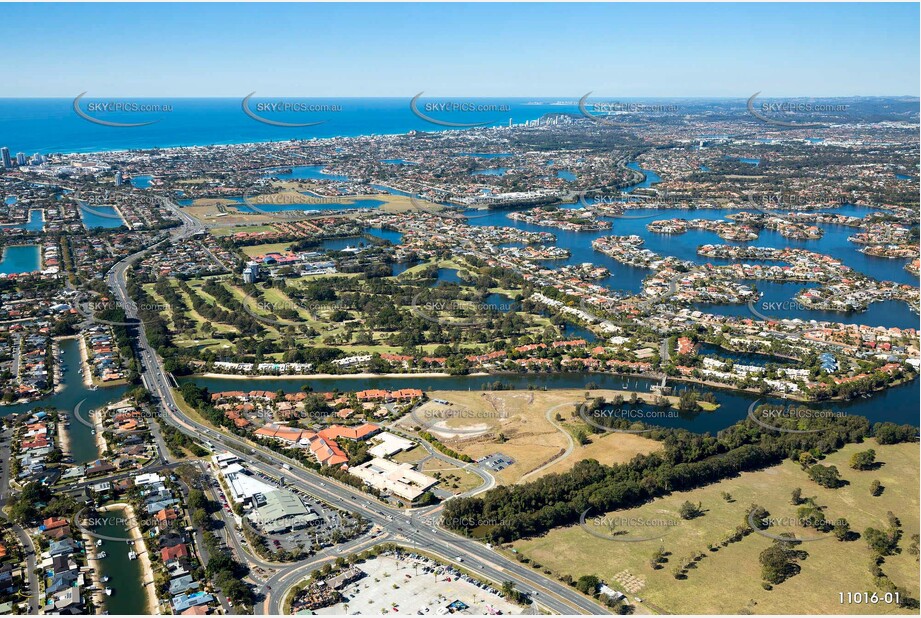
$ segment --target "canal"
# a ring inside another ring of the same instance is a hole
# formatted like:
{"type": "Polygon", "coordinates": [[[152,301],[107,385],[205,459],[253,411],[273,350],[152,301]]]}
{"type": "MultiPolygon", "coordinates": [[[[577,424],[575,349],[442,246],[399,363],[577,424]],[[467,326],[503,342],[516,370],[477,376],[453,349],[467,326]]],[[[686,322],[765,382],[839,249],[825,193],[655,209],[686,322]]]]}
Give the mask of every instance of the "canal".
{"type": "Polygon", "coordinates": [[[124,386],[115,386],[93,390],[86,386],[81,375],[81,358],[78,339],[65,339],[60,341],[61,361],[63,368],[61,389],[49,397],[36,402],[0,407],[0,416],[18,413],[26,413],[38,407],[52,407],[61,411],[61,418],[69,421],[68,432],[73,463],[81,464],[93,461],[99,458],[99,454],[92,428],[74,418],[74,410],[80,403],[80,416],[91,423],[90,411],[118,400],[128,388],[124,386]]]}
{"type": "Polygon", "coordinates": [[[110,615],[143,615],[148,613],[146,592],[143,585],[144,575],[141,560],[129,558],[129,552],[135,548],[126,542],[132,537],[128,528],[136,523],[131,521],[125,508],[115,508],[100,513],[96,525],[91,529],[100,536],[91,541],[102,540],[102,544],[96,547],[97,552],[105,551],[106,557],[98,561],[101,576],[107,577],[108,581],[101,583],[101,587],[112,589],[112,594],[104,599],[105,608],[110,615]]]}

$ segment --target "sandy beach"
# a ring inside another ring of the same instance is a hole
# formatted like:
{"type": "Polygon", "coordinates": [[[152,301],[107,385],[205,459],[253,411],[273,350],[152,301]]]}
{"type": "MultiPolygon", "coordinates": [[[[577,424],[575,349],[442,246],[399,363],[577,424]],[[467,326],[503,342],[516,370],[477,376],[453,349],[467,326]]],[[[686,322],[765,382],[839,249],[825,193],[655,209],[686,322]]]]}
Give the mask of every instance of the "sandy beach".
{"type": "Polygon", "coordinates": [[[61,420],[59,415],[59,419],[56,425],[56,429],[58,436],[58,443],[65,458],[71,456],[71,447],[69,433],[65,426],[65,422],[61,420]]]}
{"type": "Polygon", "coordinates": [[[81,363],[83,371],[83,381],[86,386],[90,388],[93,384],[92,377],[92,368],[89,361],[88,351],[86,346],[86,342],[84,336],[78,336],[80,346],[81,363]]]}
{"type": "Polygon", "coordinates": [[[107,451],[107,443],[103,435],[104,431],[104,426],[102,421],[103,415],[98,413],[97,411],[91,411],[90,413],[95,432],[95,440],[97,447],[99,456],[102,457],[107,451]]]}

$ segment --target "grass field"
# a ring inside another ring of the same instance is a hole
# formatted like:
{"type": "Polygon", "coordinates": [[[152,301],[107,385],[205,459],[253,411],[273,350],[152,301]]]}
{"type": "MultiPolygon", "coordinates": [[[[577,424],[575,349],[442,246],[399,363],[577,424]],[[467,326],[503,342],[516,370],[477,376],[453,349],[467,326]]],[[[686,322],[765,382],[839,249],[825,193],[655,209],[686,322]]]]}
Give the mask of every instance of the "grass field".
{"type": "Polygon", "coordinates": [[[279,253],[286,253],[291,243],[289,242],[284,242],[280,243],[275,243],[245,246],[240,249],[249,257],[252,257],[266,254],[274,252],[279,253]]]}
{"type": "MultiPolygon", "coordinates": [[[[513,391],[491,392],[437,391],[429,394],[430,400],[418,409],[415,416],[429,426],[428,430],[451,448],[476,459],[499,452],[514,459],[515,463],[494,474],[499,484],[512,484],[551,461],[552,465],[533,474],[528,479],[569,469],[579,460],[593,458],[605,463],[618,463],[627,461],[637,454],[651,452],[661,448],[659,443],[635,434],[613,433],[591,436],[591,442],[584,446],[570,440],[575,422],[567,422],[559,426],[550,420],[559,412],[564,419],[571,419],[576,403],[584,400],[585,390],[563,389],[551,391],[513,391]],[[435,399],[450,401],[453,407],[435,403],[435,399]],[[572,443],[572,451],[566,454],[572,443]]],[[[403,428],[418,424],[411,415],[400,420],[403,428]]],[[[593,391],[593,395],[605,394],[610,391],[593,391]]]]}
{"type": "MultiPolygon", "coordinates": [[[[514,547],[523,555],[560,575],[597,575],[616,588],[642,598],[651,611],[675,613],[833,614],[916,613],[885,605],[840,605],[838,592],[876,591],[868,569],[872,556],[864,539],[841,543],[831,535],[796,528],[799,538],[827,538],[799,545],[809,556],[800,562],[801,572],[769,591],[763,590],[758,555],[774,541],[757,533],[710,553],[706,544],[717,543],[744,520],[747,509],[753,502],[766,507],[773,517],[794,517],[796,508],[789,500],[793,488],[802,487],[803,496],[815,496],[829,519],[844,517],[858,534],[870,526],[885,530],[889,510],[902,520],[901,554],[887,557],[881,569],[896,583],[919,597],[918,561],[906,551],[911,535],[919,532],[919,452],[917,444],[882,446],[872,443],[848,446],[826,458],[825,465],[835,464],[849,485],[838,489],[825,489],[812,482],[796,463],[789,462],[688,492],[675,493],[634,509],[610,513],[608,517],[635,517],[647,522],[680,521],[661,536],[664,525],[650,534],[651,527],[627,526],[624,538],[660,537],[638,543],[599,539],[578,526],[556,529],[543,537],[515,542],[514,547]],[[847,464],[852,453],[874,447],[883,466],[875,471],[854,471],[847,464]],[[682,558],[699,551],[706,555],[681,581],[674,578],[672,568],[682,558]],[[702,504],[704,515],[689,521],[680,520],[677,509],[686,500],[702,504]],[[661,546],[672,553],[663,569],[655,570],[649,565],[651,553],[661,546]],[[886,488],[880,497],[871,496],[868,487],[877,478],[886,488]],[[731,502],[721,497],[721,492],[731,493],[731,502]]],[[[772,528],[774,534],[784,530],[772,528]]]]}

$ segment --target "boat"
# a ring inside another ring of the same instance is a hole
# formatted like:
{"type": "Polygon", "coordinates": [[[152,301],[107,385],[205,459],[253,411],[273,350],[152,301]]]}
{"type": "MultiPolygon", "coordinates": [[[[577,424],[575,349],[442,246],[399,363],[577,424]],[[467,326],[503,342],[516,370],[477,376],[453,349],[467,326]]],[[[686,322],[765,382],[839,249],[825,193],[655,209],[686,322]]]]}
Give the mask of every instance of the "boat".
{"type": "Polygon", "coordinates": [[[97,545],[95,546],[101,546],[103,544],[103,540],[98,538],[95,544],[97,545]]]}
{"type": "Polygon", "coordinates": [[[104,591],[107,596],[111,596],[114,591],[112,588],[108,587],[106,587],[104,591]]]}
{"type": "Polygon", "coordinates": [[[96,435],[96,430],[94,429],[91,431],[92,435],[96,435]]]}
{"type": "Polygon", "coordinates": [[[105,576],[102,576],[101,581],[104,583],[109,581],[110,579],[111,578],[107,575],[103,575],[105,576]]]}
{"type": "Polygon", "coordinates": [[[127,545],[133,545],[133,543],[134,541],[130,539],[127,539],[126,542],[127,545]]]}
{"type": "Polygon", "coordinates": [[[130,560],[133,560],[137,558],[137,553],[132,550],[133,551],[129,551],[128,556],[130,560]]]}
{"type": "Polygon", "coordinates": [[[98,559],[103,559],[107,557],[107,553],[105,551],[101,551],[97,556],[98,559]]]}

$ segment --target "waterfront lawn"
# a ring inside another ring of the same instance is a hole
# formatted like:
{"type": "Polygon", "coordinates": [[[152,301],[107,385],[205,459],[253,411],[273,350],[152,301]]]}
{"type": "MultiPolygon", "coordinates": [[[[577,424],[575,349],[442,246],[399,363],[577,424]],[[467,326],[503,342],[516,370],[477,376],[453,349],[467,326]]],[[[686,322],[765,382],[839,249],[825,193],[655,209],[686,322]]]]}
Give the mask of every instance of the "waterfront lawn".
{"type": "MultiPolygon", "coordinates": [[[[688,492],[678,492],[634,509],[614,512],[608,516],[674,520],[683,501],[700,502],[705,514],[688,522],[683,520],[658,540],[638,542],[610,542],[591,535],[577,525],[554,530],[539,538],[517,541],[512,545],[524,556],[559,575],[568,574],[574,578],[593,573],[622,591],[631,580],[642,584],[630,591],[660,613],[720,614],[725,613],[791,614],[916,613],[885,605],[839,605],[839,591],[876,591],[868,569],[872,556],[864,538],[844,543],[833,538],[799,545],[809,556],[799,562],[802,571],[769,591],[763,589],[758,556],[773,540],[754,533],[713,553],[707,550],[707,543],[719,543],[735,526],[744,525],[747,508],[753,503],[765,506],[773,517],[795,517],[797,508],[790,503],[791,490],[800,486],[804,497],[815,496],[829,519],[845,517],[853,530],[861,534],[868,527],[887,528],[887,511],[892,511],[902,522],[901,554],[887,557],[881,569],[899,586],[905,587],[918,597],[917,560],[906,551],[912,535],[919,532],[919,452],[917,444],[879,445],[871,441],[861,445],[851,444],[827,457],[823,464],[836,466],[849,485],[836,489],[826,489],[811,481],[799,465],[791,461],[688,492]],[[873,471],[854,471],[848,465],[852,453],[874,447],[882,467],[873,471]],[[682,580],[675,579],[671,570],[681,559],[699,551],[706,555],[682,580]],[[661,546],[671,553],[663,569],[653,570],[649,563],[652,553],[661,546]],[[880,497],[870,496],[869,484],[878,478],[886,489],[880,497]],[[722,498],[721,491],[731,494],[731,503],[722,498]]],[[[796,528],[799,537],[824,535],[796,528]]]]}
{"type": "MultiPolygon", "coordinates": [[[[565,420],[572,417],[576,402],[584,401],[584,389],[560,389],[551,391],[436,391],[429,394],[429,401],[417,410],[416,417],[425,421],[443,419],[444,426],[476,433],[438,433],[435,425],[427,430],[452,449],[476,459],[499,452],[514,459],[515,463],[493,474],[499,484],[512,484],[554,459],[557,463],[528,478],[535,478],[550,471],[560,472],[569,469],[579,460],[593,458],[605,463],[616,463],[628,460],[638,453],[647,453],[662,448],[658,442],[630,434],[611,433],[604,436],[591,436],[592,443],[581,447],[576,440],[571,454],[563,456],[570,444],[568,427],[557,428],[549,419],[561,414],[565,420]],[[434,398],[449,401],[455,406],[447,407],[433,402],[434,398]]],[[[417,423],[408,415],[401,420],[402,426],[408,428],[417,423]]]]}
{"type": "Polygon", "coordinates": [[[263,255],[270,253],[286,253],[291,245],[291,242],[283,242],[279,243],[274,243],[246,246],[241,248],[245,255],[251,258],[256,256],[263,255]]]}

